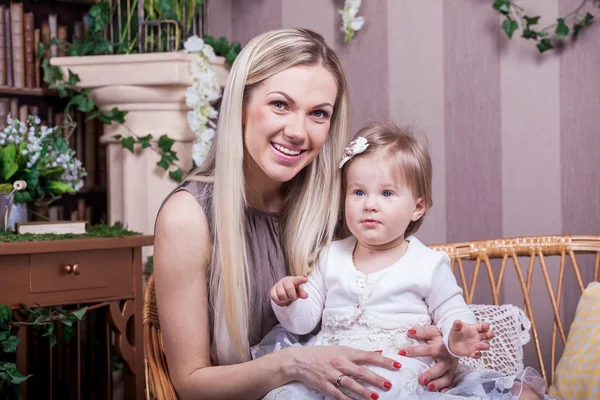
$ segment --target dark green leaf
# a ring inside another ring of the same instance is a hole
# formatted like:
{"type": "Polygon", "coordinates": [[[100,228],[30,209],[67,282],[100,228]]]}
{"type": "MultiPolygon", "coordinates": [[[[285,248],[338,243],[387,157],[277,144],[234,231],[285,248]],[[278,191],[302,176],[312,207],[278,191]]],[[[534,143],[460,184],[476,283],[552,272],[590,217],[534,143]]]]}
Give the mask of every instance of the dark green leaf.
{"type": "Polygon", "coordinates": [[[594,18],[594,16],[588,12],[587,12],[582,21],[583,24],[588,25],[591,23],[594,18]]]}
{"type": "Polygon", "coordinates": [[[120,140],[123,136],[120,134],[115,134],[117,135],[113,135],[112,138],[118,140],[120,140]]]}
{"type": "Polygon", "coordinates": [[[7,362],[0,362],[1,368],[0,366],[0,371],[4,370],[10,377],[10,383],[15,385],[23,382],[27,379],[33,375],[24,376],[17,370],[16,364],[7,362]]]}
{"type": "Polygon", "coordinates": [[[12,311],[10,307],[0,304],[0,324],[7,323],[12,320],[12,311]]]}
{"type": "Polygon", "coordinates": [[[122,111],[115,107],[111,111],[112,120],[113,120],[122,124],[124,124],[125,120],[125,116],[127,115],[128,111],[122,111]]]}
{"type": "Polygon", "coordinates": [[[518,23],[510,18],[508,16],[503,23],[502,26],[503,31],[505,32],[508,37],[508,38],[512,38],[514,31],[518,29],[518,23]]]}
{"type": "Polygon", "coordinates": [[[57,194],[74,193],[74,189],[69,185],[67,183],[60,181],[56,181],[50,180],[45,183],[44,188],[45,189],[50,192],[57,194]]]}
{"type": "Polygon", "coordinates": [[[233,49],[230,49],[226,56],[225,55],[226,60],[230,65],[233,64],[233,63],[237,57],[238,53],[233,49]]]}
{"type": "Polygon", "coordinates": [[[45,56],[46,50],[46,49],[43,43],[39,42],[38,45],[36,56],[37,59],[41,59],[45,56]]]}
{"type": "Polygon", "coordinates": [[[121,140],[122,147],[129,150],[129,151],[133,153],[134,151],[134,147],[135,141],[134,137],[130,136],[128,137],[126,137],[121,140]]]}
{"type": "Polygon", "coordinates": [[[510,7],[511,5],[509,0],[495,0],[493,4],[493,8],[501,13],[507,15],[510,11],[510,7]]]}
{"type": "Polygon", "coordinates": [[[71,327],[73,324],[74,323],[78,321],[78,319],[72,314],[65,314],[60,320],[62,323],[68,327],[71,327]]]}
{"type": "Polygon", "coordinates": [[[177,182],[181,182],[181,181],[183,178],[183,172],[180,168],[174,171],[170,171],[169,174],[170,178],[177,182]]]}
{"type": "Polygon", "coordinates": [[[53,334],[49,336],[49,340],[50,348],[53,348],[56,343],[57,343],[56,334],[53,334]]]}
{"type": "Polygon", "coordinates": [[[75,329],[71,326],[66,326],[64,327],[63,328],[63,339],[64,341],[68,341],[73,337],[75,336],[75,329]]]}
{"type": "Polygon", "coordinates": [[[30,191],[20,191],[16,193],[15,194],[15,202],[20,203],[29,203],[33,201],[33,198],[30,191]]]}
{"type": "Polygon", "coordinates": [[[31,189],[32,189],[38,186],[39,183],[40,171],[35,169],[27,172],[25,178],[26,183],[27,181],[27,187],[31,189]]]}
{"type": "Polygon", "coordinates": [[[157,162],[157,164],[158,166],[165,170],[168,170],[169,166],[169,162],[168,161],[165,157],[164,154],[159,162],[157,162]]]}
{"type": "Polygon", "coordinates": [[[138,140],[142,147],[142,150],[151,146],[151,141],[153,137],[152,135],[147,135],[143,137],[138,137],[138,140]]]}
{"type": "Polygon", "coordinates": [[[51,336],[49,337],[53,336],[55,325],[56,324],[52,321],[46,325],[43,325],[45,329],[45,332],[41,335],[45,337],[51,336]]]}
{"type": "Polygon", "coordinates": [[[562,39],[568,36],[570,31],[564,20],[565,19],[560,18],[556,20],[558,23],[555,31],[555,35],[557,39],[562,39]]]}
{"type": "Polygon", "coordinates": [[[72,312],[72,313],[77,319],[77,320],[81,321],[86,312],[88,307],[86,306],[72,312]]]}
{"type": "Polygon", "coordinates": [[[524,29],[522,35],[523,38],[528,39],[537,39],[538,37],[538,32],[528,29],[524,29]]]}
{"type": "Polygon", "coordinates": [[[538,22],[540,18],[540,16],[530,17],[526,16],[522,17],[525,19],[527,25],[536,25],[538,22]]]}
{"type": "Polygon", "coordinates": [[[166,135],[161,135],[158,140],[158,144],[159,150],[160,148],[162,152],[169,152],[171,151],[171,147],[175,141],[171,139],[166,135]]]}
{"type": "Polygon", "coordinates": [[[537,45],[537,47],[540,53],[542,53],[549,50],[553,48],[553,46],[550,40],[551,39],[542,39],[537,45]]]}
{"type": "Polygon", "coordinates": [[[5,340],[1,341],[3,348],[4,352],[8,353],[12,353],[16,352],[17,346],[21,339],[17,336],[11,335],[12,336],[8,336],[5,340]]]}
{"type": "Polygon", "coordinates": [[[585,26],[581,23],[575,23],[573,26],[573,37],[576,38],[577,38],[579,33],[584,27],[585,26]]]}
{"type": "Polygon", "coordinates": [[[67,83],[72,86],[74,86],[78,83],[80,82],[79,76],[76,74],[75,74],[70,70],[68,70],[69,78],[68,76],[68,81],[67,83]]]}

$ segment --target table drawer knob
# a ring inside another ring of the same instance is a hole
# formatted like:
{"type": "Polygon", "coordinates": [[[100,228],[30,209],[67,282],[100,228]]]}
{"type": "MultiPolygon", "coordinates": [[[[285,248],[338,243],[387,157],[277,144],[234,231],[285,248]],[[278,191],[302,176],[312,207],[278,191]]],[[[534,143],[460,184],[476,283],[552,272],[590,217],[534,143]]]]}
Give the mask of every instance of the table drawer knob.
{"type": "Polygon", "coordinates": [[[76,263],[72,265],[67,264],[66,266],[65,264],[64,270],[66,274],[70,274],[72,273],[76,275],[78,275],[81,273],[80,266],[78,263],[76,263]]]}

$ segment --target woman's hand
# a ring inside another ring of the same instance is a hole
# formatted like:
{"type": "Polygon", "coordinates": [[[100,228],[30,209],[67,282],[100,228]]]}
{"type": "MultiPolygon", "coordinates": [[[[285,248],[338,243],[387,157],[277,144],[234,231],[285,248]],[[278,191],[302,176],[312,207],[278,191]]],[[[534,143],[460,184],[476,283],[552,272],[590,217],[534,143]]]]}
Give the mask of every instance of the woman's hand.
{"type": "Polygon", "coordinates": [[[391,382],[368,369],[367,365],[380,367],[390,370],[398,370],[402,367],[396,360],[382,356],[380,352],[369,352],[342,346],[314,346],[298,347],[294,346],[283,350],[288,352],[291,357],[286,357],[289,361],[290,380],[297,380],[311,387],[336,399],[352,399],[342,392],[341,387],[346,389],[365,399],[378,399],[379,395],[361,384],[366,383],[385,391],[391,389],[391,382]],[[339,381],[341,388],[337,385],[339,376],[343,376],[339,381]]]}
{"type": "Polygon", "coordinates": [[[419,378],[419,382],[430,391],[440,391],[444,392],[449,389],[454,379],[458,363],[458,359],[449,354],[442,340],[442,336],[437,327],[432,325],[408,330],[408,336],[414,339],[426,341],[427,344],[416,345],[402,349],[398,354],[409,357],[432,357],[436,361],[435,365],[424,373],[419,378]]]}

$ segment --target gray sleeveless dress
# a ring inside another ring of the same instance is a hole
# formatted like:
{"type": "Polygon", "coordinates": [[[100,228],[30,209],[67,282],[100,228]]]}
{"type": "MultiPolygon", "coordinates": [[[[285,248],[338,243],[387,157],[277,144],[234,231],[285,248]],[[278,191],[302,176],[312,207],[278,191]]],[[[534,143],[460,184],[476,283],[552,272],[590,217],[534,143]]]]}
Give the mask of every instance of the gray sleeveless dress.
{"type": "MultiPolygon", "coordinates": [[[[251,346],[258,344],[277,322],[271,307],[269,293],[272,286],[283,277],[287,275],[285,257],[280,244],[278,231],[277,214],[254,209],[248,207],[245,218],[245,232],[247,240],[247,251],[251,277],[249,301],[250,313],[249,318],[248,341],[251,346]]],[[[173,193],[184,190],[193,195],[203,209],[208,221],[212,243],[214,241],[213,188],[213,184],[195,181],[189,181],[178,187],[173,193]]],[[[214,331],[214,321],[219,317],[211,314],[211,331],[214,331]]],[[[211,348],[215,340],[214,334],[211,338],[211,348]]]]}

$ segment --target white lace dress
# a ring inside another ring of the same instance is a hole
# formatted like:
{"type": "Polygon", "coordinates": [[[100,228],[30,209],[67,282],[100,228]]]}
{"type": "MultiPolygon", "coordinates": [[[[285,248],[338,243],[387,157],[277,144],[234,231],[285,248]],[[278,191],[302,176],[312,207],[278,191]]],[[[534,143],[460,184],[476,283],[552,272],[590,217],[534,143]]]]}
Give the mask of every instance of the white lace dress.
{"type": "MultiPolygon", "coordinates": [[[[357,241],[353,236],[331,244],[303,287],[308,294],[307,300],[299,300],[286,307],[272,306],[280,324],[257,345],[250,350],[254,358],[292,345],[341,345],[369,351],[382,350],[385,356],[398,360],[403,365],[399,371],[392,371],[376,367],[369,368],[392,382],[392,389],[388,391],[378,388],[371,388],[383,399],[453,399],[457,398],[518,399],[520,393],[512,394],[510,390],[515,381],[525,381],[544,399],[545,386],[543,380],[535,370],[527,368],[518,375],[508,377],[495,371],[474,369],[461,366],[455,387],[446,393],[430,392],[419,384],[418,377],[435,363],[431,358],[411,358],[399,356],[398,350],[419,343],[407,336],[407,329],[434,324],[441,330],[446,346],[448,333],[455,319],[475,324],[475,317],[464,301],[461,290],[452,274],[447,253],[431,250],[414,237],[410,237],[407,250],[400,260],[388,268],[366,275],[353,266],[352,253],[357,241]],[[299,337],[313,331],[320,321],[322,325],[318,334],[302,344],[299,337]]],[[[297,381],[272,390],[265,398],[270,400],[301,399],[324,399],[329,398],[297,381]]]]}

